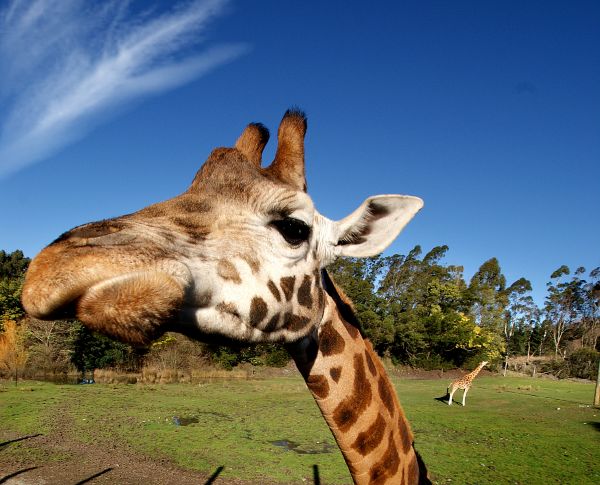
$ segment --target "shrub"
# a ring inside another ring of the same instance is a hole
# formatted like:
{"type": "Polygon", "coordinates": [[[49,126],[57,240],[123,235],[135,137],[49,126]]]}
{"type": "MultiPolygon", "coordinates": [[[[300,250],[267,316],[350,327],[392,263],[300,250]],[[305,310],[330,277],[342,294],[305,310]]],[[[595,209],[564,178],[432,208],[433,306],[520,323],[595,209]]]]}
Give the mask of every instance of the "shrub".
{"type": "Polygon", "coordinates": [[[586,348],[581,348],[570,355],[567,359],[569,370],[569,375],[572,377],[576,377],[586,379],[595,380],[597,376],[598,368],[600,357],[600,352],[586,348]]]}

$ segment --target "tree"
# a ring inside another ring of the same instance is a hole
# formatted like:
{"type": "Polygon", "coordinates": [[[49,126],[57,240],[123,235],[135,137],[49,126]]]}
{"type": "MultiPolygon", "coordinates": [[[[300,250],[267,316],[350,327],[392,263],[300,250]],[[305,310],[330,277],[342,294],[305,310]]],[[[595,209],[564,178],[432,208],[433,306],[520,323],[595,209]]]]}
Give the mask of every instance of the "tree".
{"type": "Polygon", "coordinates": [[[5,252],[4,250],[0,250],[0,279],[17,279],[23,276],[30,262],[30,259],[25,257],[21,250],[16,250],[10,254],[5,252]]]}
{"type": "Polygon", "coordinates": [[[574,323],[580,320],[585,300],[585,288],[586,282],[577,276],[586,271],[583,267],[578,268],[571,279],[566,278],[571,275],[570,270],[567,265],[563,265],[551,274],[551,281],[547,283],[548,296],[546,297],[545,308],[546,317],[551,326],[551,334],[555,349],[555,356],[558,356],[559,351],[562,340],[565,333],[574,323]]]}
{"type": "Polygon", "coordinates": [[[597,267],[589,273],[590,281],[584,284],[584,296],[582,322],[583,331],[582,340],[582,345],[595,350],[599,350],[598,345],[600,334],[600,267],[597,267]]]}
{"type": "Polygon", "coordinates": [[[127,363],[133,350],[130,346],[113,340],[107,337],[89,330],[84,326],[80,324],[76,324],[77,326],[74,332],[73,347],[73,351],[71,357],[71,361],[80,372],[84,373],[89,371],[93,372],[97,368],[102,368],[115,366],[127,363]]]}
{"type": "Polygon", "coordinates": [[[384,261],[380,256],[370,258],[339,258],[326,269],[334,280],[343,290],[352,301],[358,318],[366,334],[370,339],[376,350],[382,353],[388,348],[394,337],[394,332],[390,320],[385,318],[385,301],[376,294],[375,286],[384,267],[384,261]]]}
{"type": "MultiPolygon", "coordinates": [[[[524,278],[520,278],[509,286],[505,291],[505,295],[507,303],[505,314],[503,329],[503,333],[505,341],[506,349],[504,367],[504,375],[506,375],[508,364],[508,360],[511,353],[511,344],[515,333],[526,333],[530,336],[531,332],[526,330],[523,332],[523,329],[527,329],[535,319],[536,312],[537,308],[530,293],[532,289],[530,281],[524,278]]],[[[530,349],[530,344],[528,341],[528,357],[530,349]]]]}
{"type": "Polygon", "coordinates": [[[21,293],[25,272],[30,262],[29,258],[25,258],[21,250],[17,250],[9,254],[0,249],[0,332],[4,321],[11,320],[17,321],[24,315],[24,311],[20,301],[21,293]]]}
{"type": "Polygon", "coordinates": [[[483,263],[470,281],[468,293],[471,305],[471,313],[475,321],[479,326],[492,329],[500,332],[504,325],[504,313],[507,303],[505,288],[506,288],[506,279],[502,273],[498,260],[494,257],[483,263]]]}
{"type": "Polygon", "coordinates": [[[10,374],[14,374],[15,384],[17,384],[19,373],[23,371],[28,357],[28,353],[25,347],[25,334],[26,330],[24,325],[20,325],[13,320],[8,320],[4,322],[4,330],[0,335],[0,367],[4,368],[10,374]]]}
{"type": "Polygon", "coordinates": [[[13,320],[19,320],[25,313],[20,300],[23,282],[21,277],[13,279],[6,278],[0,279],[0,330],[2,330],[2,325],[4,321],[13,320]]]}
{"type": "Polygon", "coordinates": [[[460,365],[467,359],[474,358],[478,355],[496,355],[502,347],[502,343],[494,334],[494,330],[478,326],[470,313],[470,295],[464,280],[462,266],[445,265],[441,262],[448,250],[446,245],[433,248],[420,260],[421,246],[416,246],[406,255],[394,255],[384,259],[383,274],[378,291],[384,302],[383,320],[394,329],[394,339],[389,348],[390,354],[398,361],[431,368],[460,365]]]}
{"type": "Polygon", "coordinates": [[[73,344],[77,329],[77,324],[71,321],[43,321],[31,318],[27,318],[26,342],[29,354],[28,366],[36,375],[41,372],[45,377],[48,374],[54,374],[67,372],[69,367],[73,344]]]}

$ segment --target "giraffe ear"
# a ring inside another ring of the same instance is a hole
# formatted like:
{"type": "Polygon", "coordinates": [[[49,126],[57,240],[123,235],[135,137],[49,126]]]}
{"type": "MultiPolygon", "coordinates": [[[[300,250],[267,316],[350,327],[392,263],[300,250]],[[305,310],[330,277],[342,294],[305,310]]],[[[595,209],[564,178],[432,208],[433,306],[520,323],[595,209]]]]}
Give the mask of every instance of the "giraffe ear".
{"type": "Polygon", "coordinates": [[[375,256],[387,248],[399,234],[404,227],[423,206],[423,200],[417,197],[401,195],[380,195],[368,198],[350,215],[336,223],[338,231],[338,240],[336,246],[336,252],[337,256],[362,257],[375,256]]]}

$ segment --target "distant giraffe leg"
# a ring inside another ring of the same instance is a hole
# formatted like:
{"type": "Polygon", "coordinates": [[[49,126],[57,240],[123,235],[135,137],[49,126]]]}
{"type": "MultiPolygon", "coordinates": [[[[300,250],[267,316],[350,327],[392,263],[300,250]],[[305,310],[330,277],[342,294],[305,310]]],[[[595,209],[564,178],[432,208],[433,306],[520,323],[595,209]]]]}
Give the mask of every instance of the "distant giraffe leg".
{"type": "Polygon", "coordinates": [[[465,388],[464,390],[462,402],[462,406],[464,407],[465,405],[465,401],[467,393],[469,389],[470,388],[465,388]]]}
{"type": "Polygon", "coordinates": [[[453,397],[454,394],[456,390],[456,388],[451,388],[451,390],[448,403],[450,405],[452,405],[453,397]]]}

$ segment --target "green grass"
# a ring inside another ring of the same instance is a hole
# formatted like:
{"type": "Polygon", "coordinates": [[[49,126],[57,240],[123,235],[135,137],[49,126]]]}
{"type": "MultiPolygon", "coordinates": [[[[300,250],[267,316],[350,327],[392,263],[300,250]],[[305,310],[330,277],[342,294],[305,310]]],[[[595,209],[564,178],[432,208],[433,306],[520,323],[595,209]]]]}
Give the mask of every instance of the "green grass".
{"type": "MultiPolygon", "coordinates": [[[[135,452],[162,459],[166,458],[183,467],[211,473],[219,466],[225,466],[222,476],[293,483],[311,482],[313,464],[318,465],[323,484],[350,483],[349,475],[338,448],[327,448],[335,442],[300,378],[275,378],[261,381],[226,381],[197,385],[176,384],[163,386],[99,385],[71,386],[29,382],[16,388],[6,384],[0,393],[0,433],[34,434],[68,429],[70,438],[87,444],[102,446],[115,441],[135,452]],[[310,453],[301,454],[275,447],[272,441],[287,440],[298,444],[297,450],[310,453]],[[186,426],[175,426],[173,416],[198,420],[186,426]],[[311,454],[323,450],[332,452],[311,454]]],[[[477,379],[464,408],[457,402],[452,407],[434,399],[445,394],[447,380],[393,380],[415,433],[416,445],[436,482],[467,484],[570,484],[600,483],[600,410],[589,407],[593,394],[593,385],[535,379],[490,377],[477,379]]],[[[459,391],[454,400],[463,399],[459,391]]]]}

